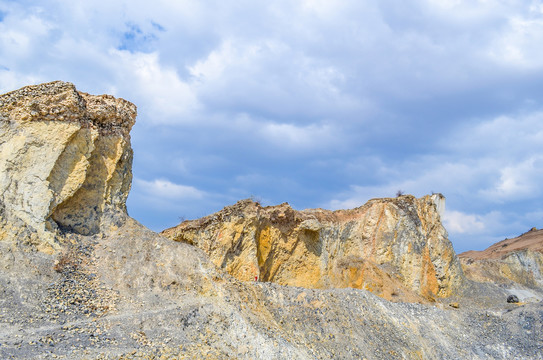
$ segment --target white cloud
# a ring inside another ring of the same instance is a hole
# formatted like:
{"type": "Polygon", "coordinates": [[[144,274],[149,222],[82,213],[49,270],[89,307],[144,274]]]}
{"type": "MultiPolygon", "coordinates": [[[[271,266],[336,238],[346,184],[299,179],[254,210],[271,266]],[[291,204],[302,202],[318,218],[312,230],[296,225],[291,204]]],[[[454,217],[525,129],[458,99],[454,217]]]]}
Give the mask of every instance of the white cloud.
{"type": "Polygon", "coordinates": [[[8,92],[27,85],[32,84],[39,83],[42,79],[34,75],[24,74],[6,69],[0,69],[0,93],[8,92]]]}
{"type": "Polygon", "coordinates": [[[234,38],[224,40],[219,47],[210,52],[206,57],[187,67],[193,77],[193,89],[207,106],[227,113],[248,110],[257,111],[268,117],[280,117],[304,114],[297,120],[301,122],[308,118],[321,118],[363,108],[368,105],[357,99],[343,89],[345,78],[340,69],[305,54],[301,51],[284,42],[284,39],[265,38],[247,39],[234,38]]]}
{"type": "Polygon", "coordinates": [[[543,193],[543,186],[540,181],[543,177],[543,156],[533,156],[519,163],[506,166],[500,170],[500,179],[490,188],[480,190],[482,194],[491,200],[500,201],[509,200],[514,201],[518,201],[526,198],[531,199],[536,198],[543,193]]]}
{"type": "Polygon", "coordinates": [[[48,32],[54,27],[51,24],[35,15],[30,15],[30,16],[21,20],[16,23],[10,19],[4,22],[0,22],[0,45],[4,52],[11,54],[9,58],[23,57],[31,55],[35,47],[42,48],[43,44],[42,41],[47,39],[48,32]]]}
{"type": "Polygon", "coordinates": [[[532,12],[529,17],[513,16],[509,21],[509,27],[501,36],[496,38],[489,50],[489,54],[492,59],[498,63],[503,65],[522,69],[531,70],[541,69],[543,66],[543,49],[539,46],[534,46],[534,44],[543,43],[543,18],[541,13],[536,15],[532,12]]]}
{"type": "Polygon", "coordinates": [[[462,212],[458,211],[450,211],[446,210],[443,221],[444,225],[448,232],[453,233],[457,233],[464,234],[462,233],[476,234],[481,233],[487,229],[484,222],[480,215],[474,214],[466,214],[462,212]]]}
{"type": "Polygon", "coordinates": [[[322,17],[329,17],[333,14],[339,13],[341,9],[346,6],[346,2],[341,1],[321,0],[302,0],[302,7],[304,11],[308,11],[316,14],[322,17]]]}
{"type": "Polygon", "coordinates": [[[271,143],[275,146],[284,150],[310,150],[327,149],[339,140],[333,128],[326,124],[317,124],[306,126],[298,126],[290,124],[266,123],[258,129],[258,133],[261,138],[271,143]]]}
{"type": "Polygon", "coordinates": [[[159,53],[132,53],[128,51],[110,50],[111,57],[118,61],[116,77],[127,82],[117,82],[118,86],[122,86],[122,92],[131,93],[138,99],[140,104],[147,107],[148,116],[147,120],[157,124],[166,123],[180,123],[194,121],[193,116],[201,108],[195,93],[190,84],[181,80],[175,68],[160,64],[159,53]]]}
{"type": "Polygon", "coordinates": [[[135,178],[134,182],[140,189],[140,190],[149,195],[157,198],[157,200],[163,200],[172,201],[190,199],[188,200],[200,199],[205,196],[206,193],[192,186],[189,186],[177,184],[165,179],[157,179],[150,181],[135,178]]]}
{"type": "Polygon", "coordinates": [[[199,82],[211,81],[219,79],[224,75],[225,70],[237,62],[247,65],[251,58],[259,51],[258,47],[253,46],[248,48],[242,53],[240,49],[236,49],[231,41],[227,39],[219,48],[214,50],[204,59],[199,60],[193,65],[188,68],[192,76],[194,76],[199,82]]]}
{"type": "Polygon", "coordinates": [[[467,153],[492,154],[495,156],[497,153],[504,158],[509,154],[516,158],[521,153],[529,154],[538,151],[543,140],[543,113],[539,111],[535,112],[503,115],[488,119],[475,119],[459,127],[444,146],[454,151],[467,153]]]}
{"type": "Polygon", "coordinates": [[[494,15],[503,14],[503,10],[507,6],[503,1],[497,0],[426,0],[421,3],[427,2],[430,6],[431,10],[442,12],[442,16],[446,16],[450,19],[464,19],[464,21],[474,19],[483,20],[490,15],[494,15]]]}
{"type": "MultiPolygon", "coordinates": [[[[456,157],[455,161],[461,164],[471,164],[460,179],[455,179],[459,185],[468,185],[472,194],[491,203],[509,201],[519,201],[525,199],[533,199],[543,194],[543,185],[539,180],[543,175],[543,158],[541,147],[543,140],[543,112],[536,112],[497,116],[488,120],[480,120],[473,124],[469,123],[460,127],[445,143],[444,147],[447,158],[456,157]],[[462,180],[471,177],[476,181],[471,185],[462,180]]],[[[455,172],[446,172],[454,177],[455,172]]]]}

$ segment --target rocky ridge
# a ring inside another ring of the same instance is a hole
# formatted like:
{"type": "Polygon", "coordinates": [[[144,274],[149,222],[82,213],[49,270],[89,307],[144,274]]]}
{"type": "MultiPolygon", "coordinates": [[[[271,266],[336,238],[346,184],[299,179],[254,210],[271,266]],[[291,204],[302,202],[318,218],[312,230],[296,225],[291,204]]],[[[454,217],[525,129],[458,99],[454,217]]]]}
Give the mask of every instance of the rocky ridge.
{"type": "Polygon", "coordinates": [[[506,239],[497,243],[482,251],[471,251],[465,252],[459,255],[464,269],[469,278],[481,282],[489,282],[497,284],[507,285],[510,287],[521,285],[525,288],[520,297],[523,299],[534,295],[531,290],[540,290],[543,286],[543,230],[532,229],[518,237],[511,239],[506,239]]]}
{"type": "MultiPolygon", "coordinates": [[[[135,107],[129,103],[106,96],[93,97],[77,91],[70,83],[55,82],[26,88],[0,97],[0,166],[1,171],[0,227],[0,359],[231,359],[542,359],[543,304],[535,301],[520,305],[506,303],[507,290],[491,283],[479,283],[467,280],[452,297],[437,298],[433,306],[414,303],[393,303],[362,289],[346,288],[306,288],[269,282],[239,281],[213,264],[206,252],[189,243],[176,242],[152,232],[127,216],[124,204],[130,183],[130,147],[128,133],[135,117],[135,107]]],[[[422,234],[442,234],[441,227],[434,233],[420,222],[413,229],[425,229],[422,234]]],[[[401,212],[393,200],[388,206],[380,203],[375,206],[401,212]]],[[[415,206],[418,200],[406,196],[407,208],[415,206]]],[[[425,199],[431,214],[440,207],[425,199]]],[[[319,224],[326,221],[316,216],[319,224]]]]}
{"type": "Polygon", "coordinates": [[[257,280],[307,288],[341,288],[348,287],[369,290],[389,300],[402,301],[433,301],[437,297],[448,297],[458,292],[464,281],[464,276],[459,262],[440,220],[440,213],[444,208],[445,198],[440,193],[418,199],[408,195],[385,199],[374,199],[357,209],[333,211],[318,209],[299,211],[293,210],[288,204],[266,207],[250,200],[244,200],[217,213],[198,220],[184,222],[173,228],[165,230],[161,234],[173,240],[186,242],[204,250],[215,265],[242,281],[257,280]]]}

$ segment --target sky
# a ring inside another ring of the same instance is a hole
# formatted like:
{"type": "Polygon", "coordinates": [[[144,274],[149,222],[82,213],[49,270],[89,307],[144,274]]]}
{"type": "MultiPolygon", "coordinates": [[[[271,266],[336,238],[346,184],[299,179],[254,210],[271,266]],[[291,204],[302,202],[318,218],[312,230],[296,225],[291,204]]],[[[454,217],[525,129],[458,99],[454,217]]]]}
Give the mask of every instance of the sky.
{"type": "Polygon", "coordinates": [[[96,94],[113,94],[138,105],[138,120],[131,133],[134,152],[133,183],[127,206],[130,215],[157,232],[184,220],[202,217],[244,198],[258,199],[264,206],[289,202],[294,209],[317,208],[336,209],[357,207],[375,197],[394,197],[399,190],[418,197],[438,191],[447,197],[447,210],[442,219],[457,253],[471,249],[481,250],[498,241],[543,226],[543,0],[503,0],[232,0],[82,1],[74,0],[24,1],[0,0],[0,94],[26,85],[59,80],[73,82],[80,91],[96,94]]]}

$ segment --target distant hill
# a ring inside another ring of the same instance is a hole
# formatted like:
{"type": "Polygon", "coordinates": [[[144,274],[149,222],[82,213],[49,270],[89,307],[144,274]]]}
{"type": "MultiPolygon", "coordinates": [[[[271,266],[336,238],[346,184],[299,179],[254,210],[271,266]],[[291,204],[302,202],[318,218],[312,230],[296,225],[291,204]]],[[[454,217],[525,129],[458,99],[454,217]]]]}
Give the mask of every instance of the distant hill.
{"type": "Polygon", "coordinates": [[[468,258],[480,260],[481,259],[496,259],[515,251],[526,250],[536,251],[542,253],[543,253],[543,230],[537,230],[536,228],[532,228],[531,230],[517,237],[510,239],[506,239],[494,244],[482,251],[468,251],[457,255],[462,258],[468,258]]]}
{"type": "Polygon", "coordinates": [[[533,290],[540,290],[543,286],[543,230],[533,229],[513,239],[506,239],[497,243],[482,251],[468,251],[459,255],[466,276],[475,281],[499,284],[516,290],[522,299],[533,297],[537,297],[533,290]]]}

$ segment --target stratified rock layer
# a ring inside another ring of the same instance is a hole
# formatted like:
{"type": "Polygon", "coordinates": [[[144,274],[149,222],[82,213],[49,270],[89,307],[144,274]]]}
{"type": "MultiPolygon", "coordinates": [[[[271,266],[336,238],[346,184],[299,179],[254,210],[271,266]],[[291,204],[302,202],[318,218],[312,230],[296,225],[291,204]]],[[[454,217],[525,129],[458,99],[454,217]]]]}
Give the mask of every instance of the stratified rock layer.
{"type": "Polygon", "coordinates": [[[287,204],[265,208],[250,200],[244,200],[217,213],[195,221],[185,221],[176,227],[166,230],[162,234],[174,240],[193,244],[204,250],[215,264],[240,280],[259,280],[309,288],[335,288],[350,287],[369,290],[388,299],[407,300],[432,299],[451,295],[460,287],[464,279],[460,264],[440,220],[439,209],[444,208],[444,197],[438,194],[417,199],[412,196],[372,200],[363,206],[352,210],[329,211],[320,209],[295,211],[287,204]]]}
{"type": "Polygon", "coordinates": [[[51,251],[58,247],[55,237],[58,228],[85,235],[97,233],[105,217],[113,219],[116,213],[125,213],[125,203],[131,183],[131,170],[132,152],[130,144],[129,132],[135,121],[137,107],[129,102],[106,95],[96,96],[78,92],[73,84],[58,81],[50,83],[26,87],[0,96],[0,210],[0,239],[10,238],[32,243],[42,250],[51,251]]]}
{"type": "Polygon", "coordinates": [[[537,288],[541,289],[543,286],[543,230],[538,230],[534,228],[533,229],[513,239],[506,239],[491,246],[485,250],[481,251],[471,251],[465,252],[459,255],[464,269],[468,277],[476,281],[485,282],[491,282],[501,284],[509,284],[514,283],[523,285],[532,288],[537,288]]]}

